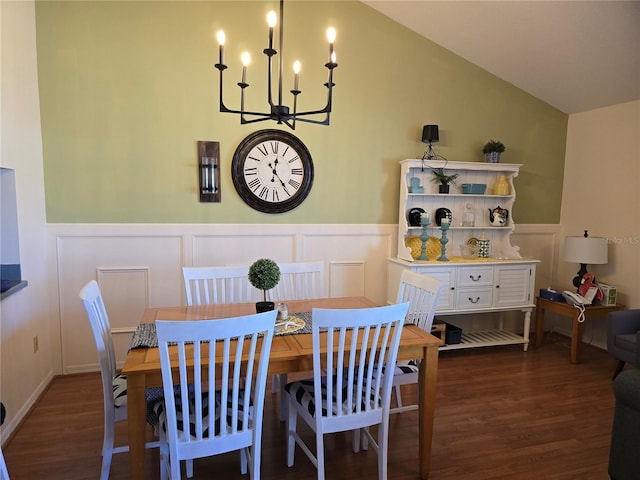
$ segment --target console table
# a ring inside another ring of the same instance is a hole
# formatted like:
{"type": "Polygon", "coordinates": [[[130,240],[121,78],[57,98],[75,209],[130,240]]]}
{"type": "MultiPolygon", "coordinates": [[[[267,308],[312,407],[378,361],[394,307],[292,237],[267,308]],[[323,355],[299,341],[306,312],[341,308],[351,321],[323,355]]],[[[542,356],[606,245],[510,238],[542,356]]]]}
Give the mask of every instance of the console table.
{"type": "MultiPolygon", "coordinates": [[[[540,347],[543,339],[545,314],[548,311],[572,318],[571,351],[571,362],[575,364],[579,361],[579,350],[582,339],[583,322],[579,321],[580,310],[572,305],[568,303],[549,300],[541,297],[536,297],[536,323],[535,327],[536,333],[536,337],[535,348],[540,347]]],[[[612,306],[602,305],[590,305],[585,307],[585,319],[593,317],[603,317],[614,311],[620,310],[625,307],[621,305],[612,306]]]]}

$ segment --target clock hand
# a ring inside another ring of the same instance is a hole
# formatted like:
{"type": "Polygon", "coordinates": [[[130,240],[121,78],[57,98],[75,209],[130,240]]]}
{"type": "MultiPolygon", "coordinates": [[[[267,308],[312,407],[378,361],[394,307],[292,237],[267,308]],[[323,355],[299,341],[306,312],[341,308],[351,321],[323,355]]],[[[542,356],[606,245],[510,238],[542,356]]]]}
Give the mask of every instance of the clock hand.
{"type": "Polygon", "coordinates": [[[286,194],[290,196],[291,195],[288,191],[284,182],[279,176],[276,169],[277,163],[277,158],[274,162],[274,166],[270,163],[267,165],[272,169],[272,173],[273,175],[271,181],[272,182],[274,182],[276,178],[277,178],[286,194]]]}

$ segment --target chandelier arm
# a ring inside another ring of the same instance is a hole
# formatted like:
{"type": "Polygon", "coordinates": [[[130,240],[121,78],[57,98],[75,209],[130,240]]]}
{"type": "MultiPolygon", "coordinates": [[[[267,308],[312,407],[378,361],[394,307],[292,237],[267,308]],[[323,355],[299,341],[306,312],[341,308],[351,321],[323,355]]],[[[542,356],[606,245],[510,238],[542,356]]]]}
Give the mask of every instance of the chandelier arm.
{"type": "Polygon", "coordinates": [[[330,115],[328,112],[324,120],[317,120],[305,118],[300,118],[299,116],[294,119],[298,122],[315,124],[320,125],[329,125],[330,119],[330,115]]]}
{"type": "Polygon", "coordinates": [[[268,93],[268,102],[271,108],[274,104],[272,94],[272,57],[278,53],[274,48],[264,49],[265,56],[266,54],[268,58],[268,87],[267,85],[268,90],[267,95],[268,93]]]}

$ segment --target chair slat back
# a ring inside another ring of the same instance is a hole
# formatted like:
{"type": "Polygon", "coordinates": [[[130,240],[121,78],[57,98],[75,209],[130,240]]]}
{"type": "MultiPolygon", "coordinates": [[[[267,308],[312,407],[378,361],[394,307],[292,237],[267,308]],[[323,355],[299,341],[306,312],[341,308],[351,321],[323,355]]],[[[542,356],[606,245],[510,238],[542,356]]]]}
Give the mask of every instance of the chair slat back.
{"type": "Polygon", "coordinates": [[[301,300],[319,298],[326,296],[324,292],[324,262],[305,262],[283,263],[278,264],[281,274],[279,284],[268,292],[273,301],[301,300]]]}
{"type": "Polygon", "coordinates": [[[248,279],[249,266],[238,266],[222,267],[183,267],[183,274],[187,305],[195,305],[229,303],[248,303],[256,301],[259,293],[250,283],[248,279]]]}
{"type": "Polygon", "coordinates": [[[395,365],[404,320],[408,307],[408,303],[382,307],[359,309],[313,309],[312,316],[313,355],[315,402],[317,408],[322,405],[322,413],[316,411],[316,423],[339,422],[343,431],[352,417],[355,426],[359,420],[354,417],[368,416],[382,419],[389,414],[389,403],[394,369],[381,369],[384,364],[395,365]],[[324,368],[330,377],[326,379],[326,398],[323,398],[322,385],[322,374],[324,368]]]}
{"type": "Polygon", "coordinates": [[[116,360],[109,320],[103,300],[100,289],[96,281],[92,280],[85,285],[81,290],[79,294],[91,326],[96,345],[98,352],[102,378],[105,408],[115,408],[112,387],[112,382],[116,374],[116,360]]]}
{"type": "Polygon", "coordinates": [[[187,321],[156,321],[159,351],[167,418],[167,436],[172,459],[195,458],[234,450],[254,444],[254,440],[261,438],[263,409],[268,363],[277,311],[270,312],[224,319],[187,321]],[[190,420],[189,434],[179,434],[179,430],[187,429],[186,419],[190,420]],[[217,364],[217,368],[207,368],[217,364]]]}
{"type": "Polygon", "coordinates": [[[442,286],[442,282],[435,278],[422,274],[408,270],[403,270],[398,291],[396,303],[410,302],[406,319],[406,323],[411,323],[430,333],[442,286]]]}

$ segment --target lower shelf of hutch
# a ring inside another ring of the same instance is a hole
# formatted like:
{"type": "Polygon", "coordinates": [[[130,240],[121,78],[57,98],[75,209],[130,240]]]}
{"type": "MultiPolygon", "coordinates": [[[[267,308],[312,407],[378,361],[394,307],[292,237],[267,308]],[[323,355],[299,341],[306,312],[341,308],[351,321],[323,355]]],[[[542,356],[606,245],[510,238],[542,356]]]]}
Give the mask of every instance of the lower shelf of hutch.
{"type": "Polygon", "coordinates": [[[524,345],[524,351],[527,351],[529,342],[528,331],[526,333],[526,337],[506,330],[499,330],[494,330],[471,332],[465,333],[463,330],[461,337],[461,342],[457,344],[443,345],[438,348],[441,350],[451,350],[495,346],[522,344],[524,345]]]}

